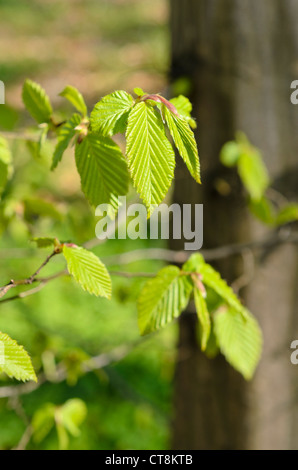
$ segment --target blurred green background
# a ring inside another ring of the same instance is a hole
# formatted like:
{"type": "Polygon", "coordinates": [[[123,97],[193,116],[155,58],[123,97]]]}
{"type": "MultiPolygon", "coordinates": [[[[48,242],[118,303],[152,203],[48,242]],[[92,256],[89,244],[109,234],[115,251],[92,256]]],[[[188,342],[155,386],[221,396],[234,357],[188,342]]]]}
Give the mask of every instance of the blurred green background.
{"type": "MultiPolygon", "coordinates": [[[[163,331],[146,339],[140,338],[137,325],[136,298],[144,279],[125,279],[113,276],[113,301],[94,298],[80,289],[69,279],[58,279],[50,283],[40,292],[28,298],[1,304],[0,329],[24,345],[32,358],[36,371],[45,370],[51,380],[53,364],[65,363],[69,369],[67,380],[56,384],[50,380],[33,392],[15,399],[0,399],[0,449],[9,449],[17,446],[35,412],[47,402],[59,405],[74,397],[84,400],[89,410],[79,436],[70,440],[69,449],[168,449],[170,444],[172,388],[178,327],[174,324],[163,331]],[[97,371],[80,375],[80,360],[110,351],[121,345],[133,346],[123,359],[97,371]]],[[[58,95],[67,84],[78,87],[90,108],[105,94],[119,88],[131,91],[138,85],[150,92],[161,92],[166,88],[169,51],[168,22],[168,5],[166,0],[70,0],[62,3],[55,0],[0,1],[0,78],[6,85],[6,105],[0,105],[0,131],[12,131],[33,124],[21,103],[21,88],[26,77],[39,82],[46,90],[59,113],[64,116],[69,110],[58,95]]],[[[13,178],[6,192],[6,209],[0,203],[0,284],[32,274],[46,256],[48,250],[36,250],[28,240],[34,236],[54,236],[80,244],[94,237],[96,219],[80,191],[79,179],[75,170],[72,152],[68,152],[59,168],[53,174],[49,171],[52,148],[50,143],[39,156],[34,156],[34,148],[20,140],[12,144],[15,170],[13,178]],[[48,203],[45,217],[45,207],[39,212],[41,201],[48,203]]],[[[103,259],[110,255],[140,248],[162,246],[161,242],[143,241],[110,241],[93,250],[103,259]]],[[[55,449],[59,447],[55,429],[40,443],[30,440],[26,445],[28,449],[55,449]]],[[[151,261],[126,265],[125,270],[156,272],[161,264],[151,261]]],[[[44,271],[45,275],[64,267],[63,261],[58,258],[44,271]]],[[[1,386],[12,382],[1,376],[1,386]]],[[[115,264],[111,269],[121,269],[115,264]]]]}

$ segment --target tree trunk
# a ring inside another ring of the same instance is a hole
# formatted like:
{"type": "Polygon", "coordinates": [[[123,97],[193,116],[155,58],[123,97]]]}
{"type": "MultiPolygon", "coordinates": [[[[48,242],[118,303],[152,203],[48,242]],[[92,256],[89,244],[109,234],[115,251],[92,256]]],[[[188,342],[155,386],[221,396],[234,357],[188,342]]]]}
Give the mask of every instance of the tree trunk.
{"type": "MultiPolygon", "coordinates": [[[[197,138],[202,163],[202,187],[193,182],[180,164],[177,170],[174,203],[204,203],[204,249],[239,242],[258,240],[266,236],[268,229],[248,215],[242,188],[235,172],[223,168],[219,162],[219,151],[226,141],[233,139],[236,131],[242,130],[254,145],[260,148],[276,189],[287,196],[297,199],[298,177],[298,108],[290,103],[290,83],[298,77],[298,1],[293,0],[171,0],[172,64],[172,81],[188,76],[191,82],[191,98],[198,124],[197,138]]],[[[183,313],[180,322],[180,335],[175,380],[175,410],[173,444],[174,449],[298,449],[298,410],[296,394],[298,383],[298,370],[290,361],[290,343],[298,337],[297,291],[298,271],[297,246],[284,245],[277,248],[258,253],[251,282],[241,293],[246,305],[258,318],[264,333],[264,347],[262,359],[254,379],[248,383],[226,363],[222,356],[210,361],[199,351],[195,334],[196,318],[191,312],[183,313]]],[[[229,283],[239,276],[243,268],[243,259],[237,255],[215,264],[229,283]]],[[[180,248],[172,242],[172,247],[180,248]]]]}

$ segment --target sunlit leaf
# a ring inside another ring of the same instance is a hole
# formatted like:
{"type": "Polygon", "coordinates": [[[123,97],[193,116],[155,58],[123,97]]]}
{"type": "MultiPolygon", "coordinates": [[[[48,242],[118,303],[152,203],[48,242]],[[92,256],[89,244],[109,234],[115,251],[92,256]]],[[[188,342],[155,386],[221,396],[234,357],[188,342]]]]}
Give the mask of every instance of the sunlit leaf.
{"type": "Polygon", "coordinates": [[[243,375],[246,380],[250,380],[253,376],[261,355],[262,345],[262,336],[260,328],[255,318],[246,310],[246,317],[244,318],[232,309],[222,308],[214,315],[215,332],[220,349],[222,353],[233,367],[243,375]]]}
{"type": "Polygon", "coordinates": [[[17,342],[4,333],[0,333],[0,372],[6,373],[9,377],[14,378],[21,381],[27,381],[31,380],[36,382],[37,380],[30,358],[28,354],[22,346],[17,344],[17,342]]]}
{"type": "Polygon", "coordinates": [[[0,136],[0,196],[3,191],[4,190],[8,180],[11,176],[12,172],[12,157],[10,149],[7,140],[0,136]]]}
{"type": "Polygon", "coordinates": [[[132,96],[124,91],[118,90],[106,96],[96,104],[91,114],[91,124],[93,132],[99,132],[104,135],[113,135],[119,132],[125,132],[129,112],[134,102],[132,96]]]}
{"type": "Polygon", "coordinates": [[[241,153],[241,148],[237,142],[231,141],[232,142],[227,142],[222,148],[220,154],[220,160],[222,164],[228,167],[232,167],[236,165],[240,157],[241,153]]]}
{"type": "Polygon", "coordinates": [[[61,160],[65,151],[70,144],[76,133],[76,127],[80,124],[81,120],[81,116],[78,114],[74,114],[59,130],[57,144],[55,148],[51,169],[54,170],[58,164],[61,160]]]}
{"type": "Polygon", "coordinates": [[[293,203],[286,206],[280,210],[276,218],[276,225],[280,226],[283,225],[293,222],[298,221],[298,205],[293,203]]]}
{"type": "Polygon", "coordinates": [[[163,112],[171,134],[179,153],[185,162],[190,173],[197,182],[200,183],[200,165],[197,146],[194,135],[187,122],[184,118],[180,118],[171,113],[165,106],[163,112]]]}
{"type": "Polygon", "coordinates": [[[240,177],[252,200],[259,200],[263,197],[264,193],[267,188],[269,184],[269,178],[268,174],[267,169],[264,164],[260,154],[256,149],[251,148],[250,150],[246,152],[241,154],[238,163],[238,170],[240,177]]]}
{"type": "Polygon", "coordinates": [[[211,322],[205,298],[204,298],[202,293],[199,289],[195,287],[194,292],[194,297],[196,309],[199,321],[200,326],[201,348],[205,352],[207,345],[210,334],[211,328],[211,322]]]}
{"type": "Polygon", "coordinates": [[[154,208],[161,203],[167,193],[172,181],[174,175],[175,159],[174,152],[171,145],[166,137],[161,117],[148,103],[140,102],[130,112],[126,134],[128,163],[135,187],[149,210],[149,215],[153,212],[154,208]]]}
{"type": "Polygon", "coordinates": [[[169,266],[162,269],[154,279],[150,280],[146,283],[139,296],[137,304],[138,306],[138,323],[142,336],[159,329],[169,323],[175,318],[177,318],[186,307],[188,303],[190,294],[192,290],[192,286],[186,276],[182,276],[178,267],[173,266],[169,266]]]}
{"type": "Polygon", "coordinates": [[[75,156],[77,168],[81,178],[81,182],[82,190],[86,196],[91,205],[97,206],[100,204],[110,204],[113,210],[117,211],[118,207],[118,196],[126,195],[128,191],[129,179],[127,164],[123,156],[119,147],[108,137],[103,137],[99,135],[89,134],[82,142],[76,144],[75,156]]]}
{"type": "Polygon", "coordinates": [[[183,117],[194,130],[197,126],[195,120],[193,119],[191,115],[192,109],[192,105],[188,98],[182,95],[179,95],[179,96],[172,99],[170,101],[175,107],[181,117],[183,117]]]}
{"type": "Polygon", "coordinates": [[[64,89],[60,94],[60,95],[68,100],[83,116],[87,116],[87,107],[85,103],[84,99],[82,95],[75,87],[69,85],[64,88],[64,89]]]}
{"type": "Polygon", "coordinates": [[[105,266],[94,253],[80,247],[71,247],[64,245],[63,249],[63,253],[67,263],[67,267],[69,272],[80,285],[85,290],[94,295],[108,298],[111,299],[111,280],[108,272],[105,266]]]}
{"type": "Polygon", "coordinates": [[[39,124],[44,123],[50,123],[53,110],[49,98],[42,87],[38,84],[30,80],[26,80],[23,88],[23,92],[22,96],[24,104],[31,115],[39,124]]]}

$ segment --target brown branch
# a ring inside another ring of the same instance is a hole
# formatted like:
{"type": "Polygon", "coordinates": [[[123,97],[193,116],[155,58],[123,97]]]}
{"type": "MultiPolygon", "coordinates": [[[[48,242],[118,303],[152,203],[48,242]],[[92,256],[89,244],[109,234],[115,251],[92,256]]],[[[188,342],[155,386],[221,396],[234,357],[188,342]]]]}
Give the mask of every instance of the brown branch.
{"type": "Polygon", "coordinates": [[[38,275],[41,271],[57,253],[56,251],[53,251],[45,260],[33,274],[29,277],[25,279],[19,280],[14,280],[12,279],[9,283],[2,287],[0,287],[0,298],[4,297],[9,290],[20,286],[30,285],[36,282],[38,282],[38,278],[37,277],[38,275]]]}
{"type": "Polygon", "coordinates": [[[68,270],[64,270],[44,278],[36,278],[34,282],[39,282],[40,284],[36,287],[20,293],[14,296],[10,297],[0,300],[0,303],[2,303],[10,301],[24,298],[32,295],[38,292],[43,289],[46,285],[47,283],[64,275],[69,275],[68,270]]]}
{"type": "MultiPolygon", "coordinates": [[[[284,244],[298,244],[298,235],[281,231],[266,239],[245,243],[233,244],[213,249],[201,250],[200,252],[204,257],[206,261],[214,261],[238,254],[243,255],[246,251],[256,252],[259,250],[264,250],[271,249],[284,244]]],[[[180,264],[185,263],[193,252],[175,251],[164,249],[145,249],[143,250],[136,250],[103,258],[108,265],[119,265],[128,264],[137,261],[148,259],[158,260],[180,264]]],[[[52,252],[36,271],[33,275],[26,279],[18,281],[11,280],[6,286],[0,287],[0,299],[12,288],[24,285],[29,285],[36,282],[41,284],[37,287],[0,301],[0,303],[23,298],[34,294],[41,290],[48,282],[61,276],[68,274],[67,270],[60,271],[53,275],[46,278],[38,278],[37,276],[43,268],[57,252],[52,252]]],[[[151,278],[156,275],[153,273],[136,273],[117,271],[111,271],[110,274],[127,278],[134,278],[138,277],[151,278]]],[[[87,248],[91,248],[104,241],[103,240],[93,239],[83,245],[87,248]]],[[[115,225],[112,223],[108,228],[107,234],[111,234],[115,225]]],[[[121,224],[121,219],[117,222],[121,224]]],[[[240,282],[244,281],[242,277],[240,282]]]]}

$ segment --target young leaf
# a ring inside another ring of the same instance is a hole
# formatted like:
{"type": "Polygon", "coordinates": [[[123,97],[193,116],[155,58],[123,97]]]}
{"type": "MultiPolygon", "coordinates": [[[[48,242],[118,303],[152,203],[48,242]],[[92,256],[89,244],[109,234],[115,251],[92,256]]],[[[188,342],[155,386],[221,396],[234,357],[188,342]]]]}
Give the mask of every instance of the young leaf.
{"type": "Polygon", "coordinates": [[[200,165],[197,146],[193,133],[188,124],[184,118],[180,118],[174,115],[165,107],[163,107],[163,112],[172,137],[179,152],[179,153],[186,164],[189,171],[195,180],[199,183],[201,182],[200,177],[200,165]]]}
{"type": "Polygon", "coordinates": [[[256,320],[247,310],[245,318],[231,309],[222,308],[214,315],[215,332],[220,349],[222,353],[226,358],[228,362],[248,380],[252,378],[261,355],[262,345],[262,333],[256,320]]]}
{"type": "MultiPolygon", "coordinates": [[[[211,323],[211,328],[210,333],[206,347],[204,351],[204,354],[210,359],[214,359],[220,352],[220,351],[214,330],[214,322],[211,323]]],[[[199,340],[201,343],[202,339],[202,336],[200,330],[199,332],[199,340]]]]}
{"type": "Polygon", "coordinates": [[[92,130],[94,132],[98,132],[104,135],[113,135],[118,132],[125,132],[126,124],[129,112],[133,105],[134,101],[131,95],[122,90],[118,90],[113,93],[106,96],[96,104],[91,114],[91,118],[90,118],[92,130]]]}
{"type": "Polygon", "coordinates": [[[79,427],[85,419],[87,414],[87,408],[85,403],[81,399],[75,398],[67,401],[63,406],[59,408],[59,416],[61,420],[61,423],[70,434],[75,437],[79,435],[80,433],[79,427]]]}
{"type": "Polygon", "coordinates": [[[135,87],[133,91],[134,91],[134,92],[137,96],[141,97],[145,95],[145,92],[139,87],[135,87]]]}
{"type": "Polygon", "coordinates": [[[276,225],[279,226],[287,224],[293,222],[298,221],[298,205],[293,203],[288,205],[280,210],[276,218],[276,225]]]}
{"type": "Polygon", "coordinates": [[[81,178],[81,185],[83,191],[91,205],[96,206],[103,203],[111,205],[116,212],[118,205],[118,196],[126,194],[128,190],[129,176],[126,162],[119,147],[108,137],[104,137],[90,133],[82,142],[76,144],[75,156],[77,168],[81,178]]]}
{"type": "Polygon", "coordinates": [[[219,273],[210,265],[205,262],[203,256],[199,254],[193,254],[189,259],[183,266],[182,270],[186,272],[195,272],[200,274],[202,278],[201,280],[204,285],[212,289],[231,307],[236,311],[240,313],[245,317],[246,313],[246,310],[241,303],[237,296],[232,289],[232,288],[227,285],[226,281],[222,279],[219,273]]]}
{"type": "Polygon", "coordinates": [[[192,105],[188,98],[182,95],[179,95],[179,96],[172,99],[170,101],[175,107],[181,117],[183,117],[194,130],[197,126],[195,121],[191,116],[192,109],[192,105]]]}
{"type": "Polygon", "coordinates": [[[241,153],[240,157],[238,161],[238,172],[240,177],[252,200],[259,201],[264,194],[269,184],[269,176],[260,154],[257,149],[251,148],[250,150],[245,152],[246,153],[241,153]]]}
{"type": "Polygon", "coordinates": [[[236,142],[234,141],[230,141],[232,142],[227,142],[222,148],[220,154],[220,160],[222,164],[228,167],[232,167],[236,165],[237,164],[241,154],[241,149],[240,145],[236,142]]]}
{"type": "Polygon", "coordinates": [[[59,95],[67,99],[84,117],[87,115],[87,107],[85,103],[84,99],[82,95],[75,87],[69,85],[65,87],[65,89],[59,95]]]}
{"type": "Polygon", "coordinates": [[[39,124],[44,123],[50,123],[53,110],[49,98],[42,87],[38,84],[30,80],[26,80],[23,88],[23,92],[22,96],[24,104],[31,115],[39,124]]]}
{"type": "Polygon", "coordinates": [[[200,273],[202,276],[202,282],[207,286],[211,288],[232,308],[237,312],[241,314],[245,317],[246,315],[246,310],[231,287],[227,285],[226,281],[222,279],[220,275],[213,267],[206,263],[204,263],[200,268],[200,273]]]}
{"type": "Polygon", "coordinates": [[[85,290],[92,294],[110,299],[111,297],[111,280],[108,272],[105,266],[96,255],[80,247],[71,247],[64,245],[63,250],[63,254],[67,262],[68,271],[81,286],[85,290]]]}
{"type": "Polygon", "coordinates": [[[55,169],[61,160],[64,153],[66,149],[70,144],[72,140],[76,133],[75,128],[80,124],[81,120],[81,116],[78,114],[74,114],[59,130],[58,139],[56,147],[54,152],[51,170],[55,169]]]}
{"type": "Polygon", "coordinates": [[[180,116],[186,117],[190,117],[191,115],[192,109],[192,105],[188,98],[182,95],[178,95],[180,96],[171,99],[170,102],[174,105],[180,116]]]}
{"type": "Polygon", "coordinates": [[[44,155],[46,143],[47,143],[47,138],[49,130],[49,125],[46,123],[42,123],[44,124],[40,124],[39,127],[41,130],[38,141],[37,150],[37,155],[38,157],[42,157],[42,155],[44,155]]]}
{"type": "Polygon", "coordinates": [[[17,342],[12,339],[7,335],[0,332],[0,372],[6,373],[9,377],[14,378],[21,381],[25,381],[32,380],[37,382],[36,374],[35,373],[28,353],[24,350],[23,346],[18,345],[17,342]]]}
{"type": "Polygon", "coordinates": [[[192,273],[192,272],[196,273],[200,273],[200,270],[201,268],[205,263],[204,259],[202,255],[198,253],[194,253],[196,254],[191,255],[189,259],[185,262],[182,268],[183,271],[192,273]]]}
{"type": "Polygon", "coordinates": [[[9,146],[7,140],[3,138],[0,135],[0,196],[3,191],[12,173],[12,158],[9,146]]]}
{"type": "Polygon", "coordinates": [[[56,406],[51,403],[47,403],[41,407],[34,413],[32,421],[33,438],[36,443],[39,443],[44,440],[54,426],[55,422],[55,416],[56,406]]]}
{"type": "Polygon", "coordinates": [[[140,331],[142,335],[150,333],[163,327],[174,319],[178,317],[188,304],[190,294],[192,290],[192,285],[186,277],[181,275],[179,268],[174,266],[168,266],[161,270],[155,278],[147,282],[141,292],[137,302],[138,312],[138,322],[140,331]]]}
{"type": "Polygon", "coordinates": [[[211,330],[211,323],[210,316],[208,311],[206,302],[201,291],[195,287],[194,291],[194,295],[195,305],[200,325],[201,337],[201,347],[202,351],[205,351],[207,346],[211,330]]]}
{"type": "Polygon", "coordinates": [[[250,200],[249,203],[249,208],[252,214],[264,223],[270,225],[275,225],[276,218],[274,208],[272,204],[269,199],[268,200],[266,196],[264,196],[259,200],[250,200]]]}
{"type": "Polygon", "coordinates": [[[173,149],[166,136],[160,115],[151,106],[144,102],[141,102],[134,106],[129,116],[126,135],[128,164],[136,188],[149,210],[149,216],[153,211],[155,206],[160,204],[164,198],[171,184],[174,174],[175,158],[173,149]]]}

